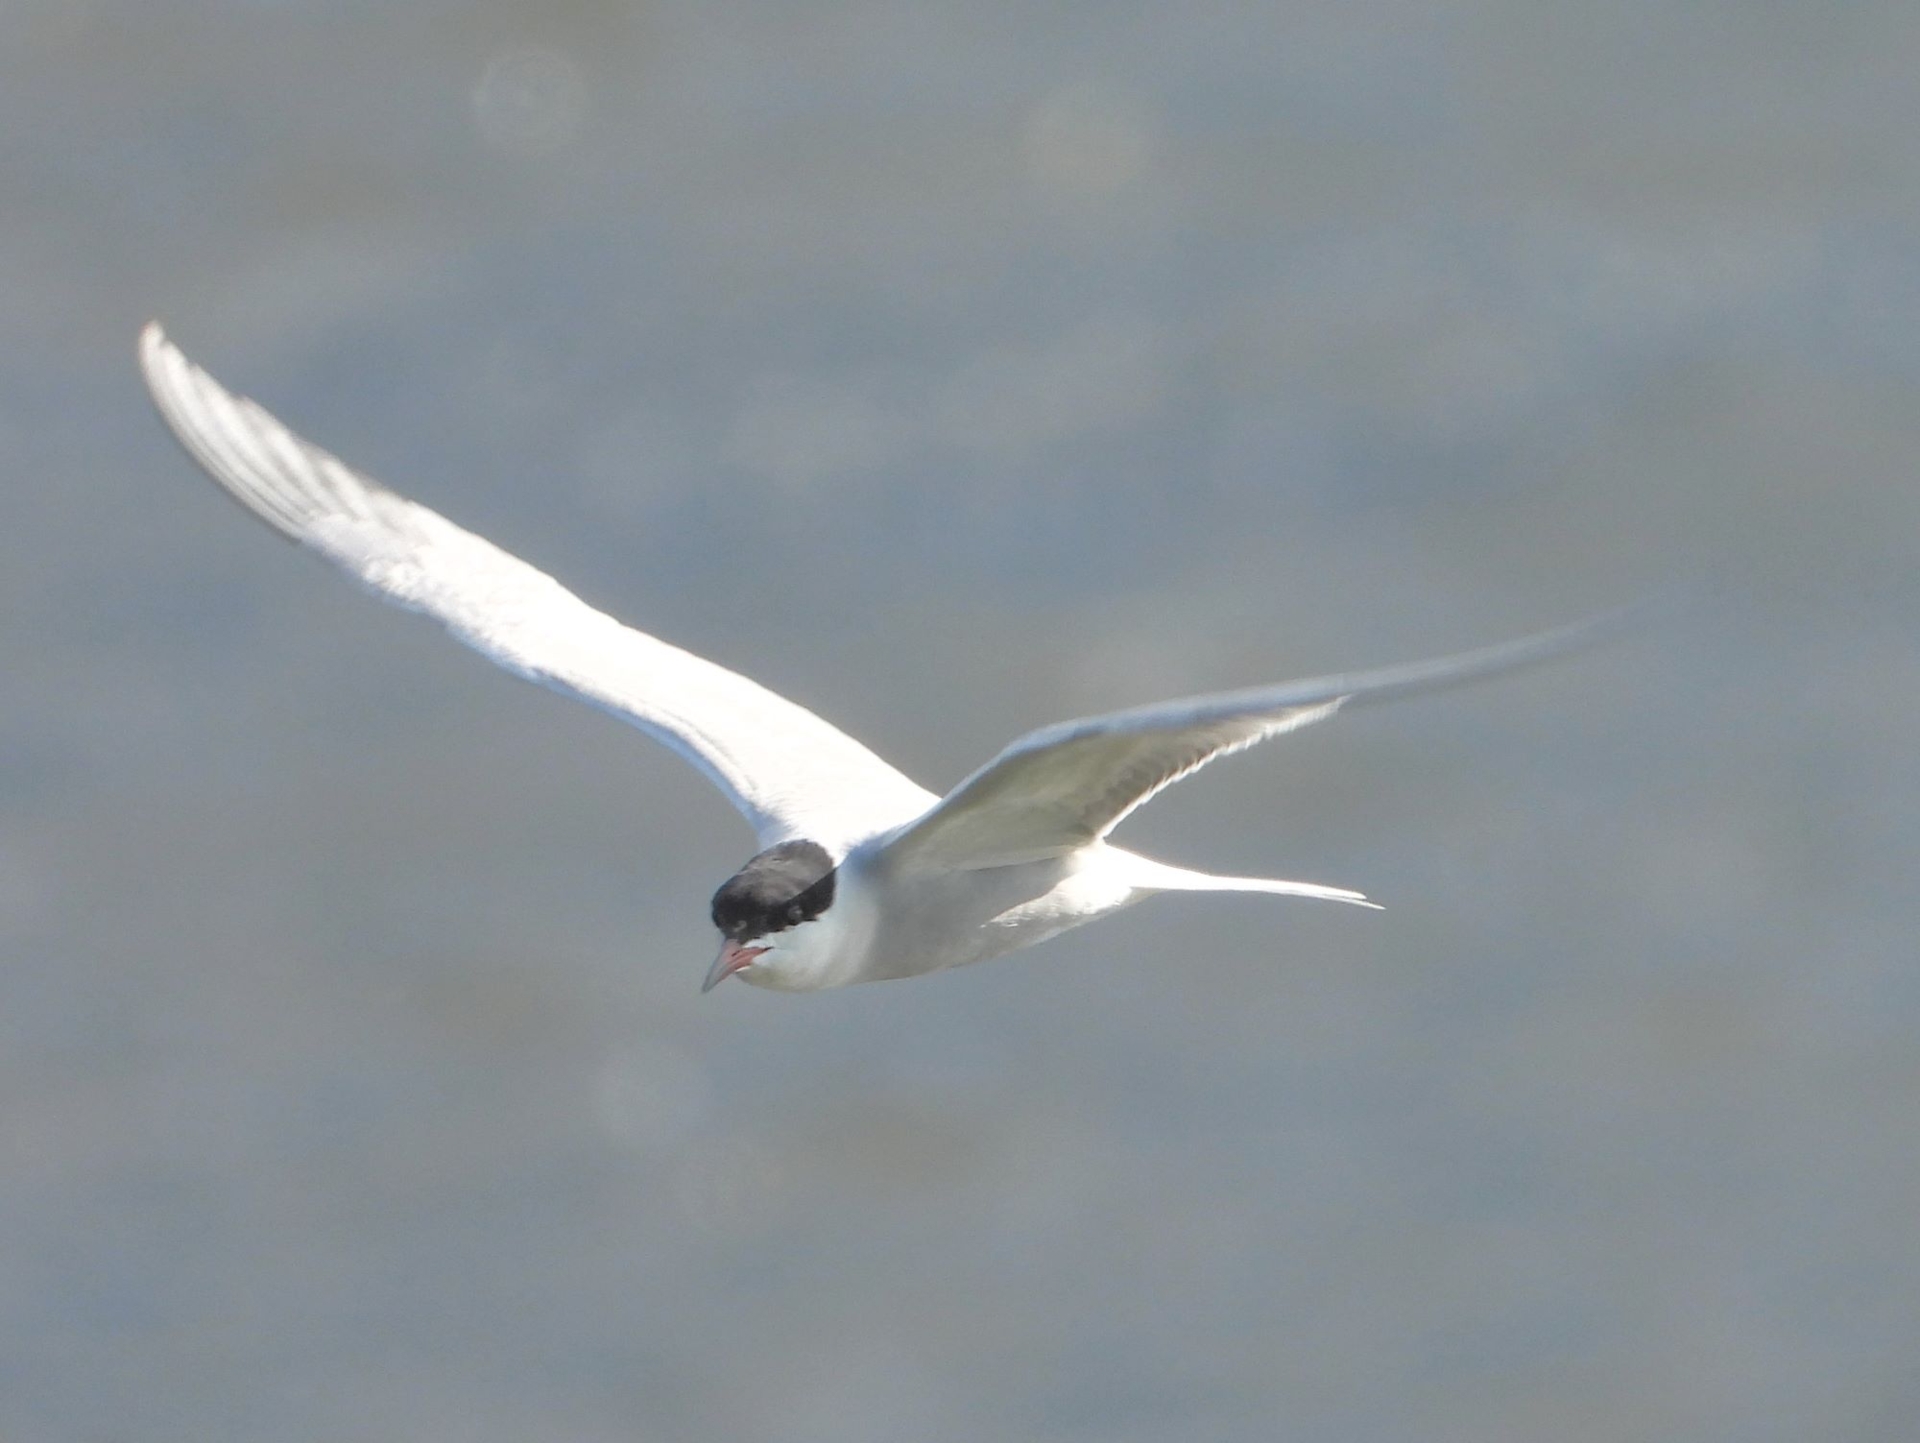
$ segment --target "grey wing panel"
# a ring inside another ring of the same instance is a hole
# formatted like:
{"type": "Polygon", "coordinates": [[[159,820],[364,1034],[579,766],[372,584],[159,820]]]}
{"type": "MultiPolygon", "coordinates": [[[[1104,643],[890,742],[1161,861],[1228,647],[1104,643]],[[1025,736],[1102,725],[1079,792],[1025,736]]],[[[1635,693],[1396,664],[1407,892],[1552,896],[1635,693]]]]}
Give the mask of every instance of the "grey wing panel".
{"type": "Polygon", "coordinates": [[[1613,615],[1483,649],[1422,662],[1174,700],[1050,726],[1019,739],[956,787],[933,811],[900,830],[883,849],[894,865],[986,867],[1062,853],[1101,837],[1156,792],[1213,759],[1329,716],[1338,708],[1446,688],[1534,665],[1598,641],[1621,628],[1622,615],[1613,615]]]}

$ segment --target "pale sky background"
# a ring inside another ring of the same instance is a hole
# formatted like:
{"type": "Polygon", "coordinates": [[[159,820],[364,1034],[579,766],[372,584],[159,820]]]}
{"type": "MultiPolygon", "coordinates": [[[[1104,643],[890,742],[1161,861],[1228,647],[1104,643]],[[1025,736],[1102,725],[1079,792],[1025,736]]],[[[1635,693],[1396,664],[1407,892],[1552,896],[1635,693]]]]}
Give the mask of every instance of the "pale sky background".
{"type": "Polygon", "coordinates": [[[897,1443],[918,1440],[1906,1443],[1920,1414],[1920,481],[1920,7],[1902,3],[716,4],[6,0],[0,13],[0,798],[0,1436],[13,1440],[897,1443]],[[638,734],[508,678],[275,541],[194,473],[147,410],[131,359],[137,327],[157,314],[194,357],[354,463],[555,572],[595,602],[814,705],[938,791],[1028,726],[1114,705],[1475,646],[1654,594],[1695,598],[1671,623],[1550,671],[1354,716],[1218,766],[1127,823],[1124,839],[1177,862],[1363,887],[1386,913],[1256,898],[1166,899],[1013,958],[933,979],[805,997],[697,987],[713,950],[706,899],[752,848],[746,829],[693,772],[638,734]]]}

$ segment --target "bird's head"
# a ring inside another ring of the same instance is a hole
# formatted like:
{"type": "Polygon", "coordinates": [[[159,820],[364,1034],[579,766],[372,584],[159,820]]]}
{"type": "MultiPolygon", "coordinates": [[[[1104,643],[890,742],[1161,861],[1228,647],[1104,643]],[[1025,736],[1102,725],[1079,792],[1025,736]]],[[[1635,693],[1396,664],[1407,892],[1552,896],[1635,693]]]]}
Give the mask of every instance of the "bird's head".
{"type": "Polygon", "coordinates": [[[736,974],[749,983],[787,990],[807,990],[821,985],[835,950],[831,912],[836,890],[836,863],[826,848],[811,840],[784,841],[756,855],[714,893],[711,916],[723,939],[720,953],[705,979],[703,992],[736,974]]]}

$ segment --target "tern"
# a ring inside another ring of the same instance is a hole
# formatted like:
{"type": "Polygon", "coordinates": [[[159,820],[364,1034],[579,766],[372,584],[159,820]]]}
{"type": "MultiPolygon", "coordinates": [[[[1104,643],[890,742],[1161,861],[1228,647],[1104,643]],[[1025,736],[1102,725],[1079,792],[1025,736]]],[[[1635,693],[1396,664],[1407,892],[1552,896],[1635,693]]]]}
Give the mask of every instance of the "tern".
{"type": "Polygon", "coordinates": [[[1344,707],[1452,686],[1540,662],[1591,641],[1611,620],[1590,621],[1439,659],[1172,700],[1044,727],[1014,741],[941,798],[817,715],[734,672],[630,627],[593,608],[545,573],[353,469],[291,431],[260,405],[227,391],[150,323],[139,337],[139,363],[159,413],[192,458],[235,500],[286,537],[326,558],[381,598],[438,619],[454,636],[511,672],[597,706],[666,744],[712,781],[755,829],[760,850],[713,894],[710,914],[722,941],[702,990],[735,975],[754,985],[797,992],[920,975],[1001,956],[1165,892],[1255,892],[1377,906],[1358,891],[1304,881],[1211,875],[1158,862],[1108,842],[1116,825],[1160,791],[1213,760],[1326,718],[1344,707]]]}

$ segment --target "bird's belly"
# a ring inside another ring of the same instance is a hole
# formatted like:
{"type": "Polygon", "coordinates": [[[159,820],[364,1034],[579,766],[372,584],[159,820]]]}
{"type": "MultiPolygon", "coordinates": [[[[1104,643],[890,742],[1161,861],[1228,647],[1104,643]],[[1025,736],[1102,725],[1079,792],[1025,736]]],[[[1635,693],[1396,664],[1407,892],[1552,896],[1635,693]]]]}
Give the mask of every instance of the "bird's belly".
{"type": "Polygon", "coordinates": [[[1135,898],[1132,888],[1077,856],[980,871],[939,874],[898,889],[874,936],[867,976],[872,979],[905,977],[991,959],[1038,942],[1122,907],[1135,898]]]}

